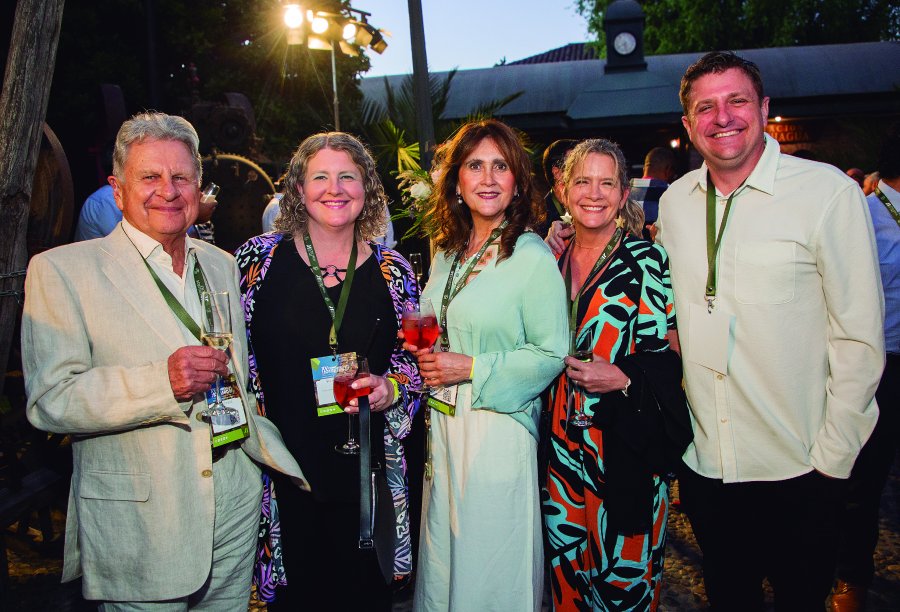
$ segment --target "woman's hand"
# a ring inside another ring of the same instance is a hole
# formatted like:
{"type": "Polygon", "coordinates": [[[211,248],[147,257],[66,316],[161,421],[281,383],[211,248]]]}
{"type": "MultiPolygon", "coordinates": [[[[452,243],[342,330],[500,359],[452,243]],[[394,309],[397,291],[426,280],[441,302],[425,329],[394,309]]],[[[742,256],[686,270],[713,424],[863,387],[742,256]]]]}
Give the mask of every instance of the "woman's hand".
{"type": "Polygon", "coordinates": [[[606,393],[625,389],[630,380],[618,367],[593,354],[592,361],[585,362],[570,356],[566,357],[564,361],[566,365],[566,375],[574,382],[589,392],[594,393],[606,393]]]}
{"type": "Polygon", "coordinates": [[[473,358],[462,354],[450,352],[433,352],[429,349],[415,353],[418,360],[420,373],[426,385],[435,387],[453,385],[468,380],[472,369],[473,358]]]}
{"type": "MultiPolygon", "coordinates": [[[[371,390],[368,396],[371,412],[377,412],[384,411],[396,402],[394,386],[387,377],[374,375],[370,375],[369,377],[356,380],[351,384],[351,388],[358,389],[367,386],[371,386],[371,390]]],[[[358,398],[354,398],[344,411],[349,414],[355,414],[359,412],[358,403],[358,398]]]]}

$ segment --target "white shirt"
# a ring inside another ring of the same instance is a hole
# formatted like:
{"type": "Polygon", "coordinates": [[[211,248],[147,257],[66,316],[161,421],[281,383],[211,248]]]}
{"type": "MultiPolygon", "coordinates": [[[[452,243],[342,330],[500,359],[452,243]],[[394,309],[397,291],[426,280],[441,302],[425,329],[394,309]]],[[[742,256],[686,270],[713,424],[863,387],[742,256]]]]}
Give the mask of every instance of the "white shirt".
{"type": "MultiPolygon", "coordinates": [[[[833,477],[847,478],[860,448],[873,430],[878,410],[873,398],[884,364],[884,306],[875,241],[866,201],[856,183],[832,166],[780,154],[778,143],[766,134],[766,149],[744,186],[736,193],[719,251],[716,311],[735,314],[727,376],[691,362],[690,304],[705,306],[704,293],[707,271],[706,238],[706,164],[673,183],[661,199],[658,240],[669,253],[687,395],[690,401],[695,438],[683,457],[688,466],[701,475],[730,482],[783,480],[817,470],[833,477]]],[[[717,227],[721,220],[726,198],[717,196],[717,227]]]]}
{"type": "MultiPolygon", "coordinates": [[[[201,327],[201,308],[199,296],[193,277],[193,271],[196,264],[196,257],[192,240],[189,236],[185,236],[185,264],[182,276],[178,276],[173,270],[172,258],[163,248],[159,242],[139,230],[123,218],[122,227],[126,234],[135,246],[141,255],[173,295],[197,324],[201,327]]],[[[181,327],[186,345],[199,345],[200,341],[181,323],[181,327]]],[[[149,271],[138,270],[136,274],[145,273],[149,275],[149,271]]]]}

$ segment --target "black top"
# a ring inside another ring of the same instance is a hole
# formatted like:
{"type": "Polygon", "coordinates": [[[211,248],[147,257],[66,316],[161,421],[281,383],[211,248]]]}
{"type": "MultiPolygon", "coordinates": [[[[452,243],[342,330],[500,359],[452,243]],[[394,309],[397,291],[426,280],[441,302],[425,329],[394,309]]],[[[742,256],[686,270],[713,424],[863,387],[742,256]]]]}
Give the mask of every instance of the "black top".
{"type": "MultiPolygon", "coordinates": [[[[251,328],[260,381],[265,397],[267,415],[278,427],[288,448],[302,467],[317,500],[356,502],[358,498],[359,458],[336,453],[335,446],[347,440],[348,418],[343,414],[318,417],[309,359],[331,354],[328,337],[332,320],[311,270],[301,258],[293,242],[285,239],[273,255],[266,279],[256,294],[251,328]]],[[[388,370],[398,327],[390,294],[376,259],[371,255],[356,270],[342,325],[338,333],[339,352],[364,352],[372,336],[376,318],[380,319],[368,356],[371,373],[382,375],[388,370]]],[[[373,462],[384,462],[383,434],[385,423],[383,413],[372,413],[371,436],[373,462]]],[[[327,289],[333,303],[337,305],[342,283],[327,289]]]]}

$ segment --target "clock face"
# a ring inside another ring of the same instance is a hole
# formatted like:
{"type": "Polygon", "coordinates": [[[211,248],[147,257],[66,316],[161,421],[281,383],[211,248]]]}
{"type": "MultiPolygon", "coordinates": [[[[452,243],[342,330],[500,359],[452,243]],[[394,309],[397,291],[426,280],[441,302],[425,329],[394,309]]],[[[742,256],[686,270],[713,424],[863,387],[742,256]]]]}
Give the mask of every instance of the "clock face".
{"type": "Polygon", "coordinates": [[[636,40],[633,34],[629,32],[622,32],[615,36],[613,43],[614,48],[620,55],[627,55],[634,51],[636,47],[636,40]]]}

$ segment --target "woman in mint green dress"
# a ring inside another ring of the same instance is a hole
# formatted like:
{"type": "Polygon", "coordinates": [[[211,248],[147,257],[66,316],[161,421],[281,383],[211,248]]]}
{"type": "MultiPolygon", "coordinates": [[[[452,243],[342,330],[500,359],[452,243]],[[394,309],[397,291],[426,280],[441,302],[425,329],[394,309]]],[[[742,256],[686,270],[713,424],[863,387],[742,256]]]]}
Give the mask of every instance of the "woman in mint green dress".
{"type": "Polygon", "coordinates": [[[439,226],[435,239],[437,251],[424,295],[435,304],[444,333],[433,350],[418,352],[420,370],[428,385],[443,390],[444,405],[430,410],[430,455],[424,487],[423,515],[414,609],[423,611],[472,610],[540,610],[543,570],[536,445],[541,393],[561,371],[568,342],[564,287],[551,252],[530,229],[542,214],[542,202],[532,183],[529,158],[512,130],[496,120],[467,123],[445,146],[432,201],[439,226]]]}

